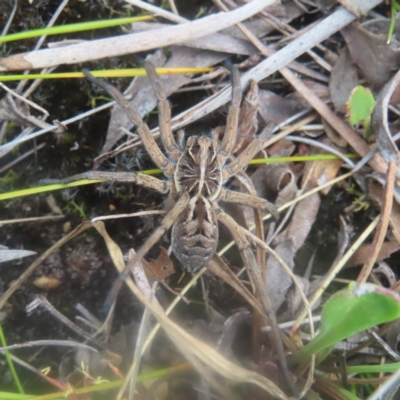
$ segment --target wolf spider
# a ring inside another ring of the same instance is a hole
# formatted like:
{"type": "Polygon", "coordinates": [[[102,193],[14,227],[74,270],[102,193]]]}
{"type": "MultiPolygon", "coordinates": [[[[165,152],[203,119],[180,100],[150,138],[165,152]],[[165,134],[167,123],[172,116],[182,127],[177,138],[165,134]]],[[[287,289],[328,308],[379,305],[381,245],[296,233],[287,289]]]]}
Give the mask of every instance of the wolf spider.
{"type": "Polygon", "coordinates": [[[232,177],[241,175],[242,179],[248,179],[243,172],[251,159],[260,151],[271,132],[271,125],[267,126],[258,137],[254,138],[236,158],[231,155],[236,139],[242,91],[238,69],[233,68],[232,101],[228,114],[225,130],[221,144],[215,131],[208,135],[190,136],[184,144],[184,131],[178,131],[177,142],[173,136],[170,122],[171,118],[171,110],[162,84],[153,65],[149,62],[145,62],[145,67],[158,101],[160,137],[166,156],[154,139],[147,124],[143,120],[137,111],[116,88],[93,77],[87,69],[83,71],[89,81],[105,89],[108,93],[125,112],[135,125],[146,150],[154,162],[163,172],[168,180],[161,180],[151,176],[133,172],[114,172],[90,171],[59,180],[46,180],[46,183],[64,184],[83,179],[134,183],[170,196],[169,206],[160,226],[154,231],[121,273],[106,301],[108,307],[113,303],[125,277],[160,238],[172,227],[172,250],[188,272],[195,272],[207,264],[215,255],[218,242],[218,221],[222,223],[231,233],[239,249],[244,264],[252,276],[260,296],[262,307],[271,324],[275,343],[283,372],[293,392],[297,390],[287,370],[283,347],[276,320],[257,261],[245,232],[232,217],[225,213],[218,205],[219,200],[243,205],[262,210],[268,210],[276,219],[278,214],[275,206],[266,200],[254,195],[229,190],[222,186],[232,177]]]}
{"type": "Polygon", "coordinates": [[[50,179],[45,182],[63,184],[83,179],[134,183],[170,196],[175,203],[165,216],[161,224],[147,240],[137,254],[131,265],[135,265],[172,225],[172,251],[188,272],[194,272],[207,264],[214,256],[218,242],[218,221],[225,225],[232,234],[239,247],[245,264],[254,258],[249,243],[238,224],[218,206],[218,199],[259,209],[267,209],[276,216],[276,208],[266,200],[253,195],[229,190],[223,187],[227,180],[241,172],[260,149],[270,133],[270,126],[266,127],[259,137],[255,138],[237,158],[232,158],[231,153],[235,144],[241,97],[240,77],[237,69],[233,68],[232,103],[229,109],[224,136],[220,144],[217,133],[213,131],[210,135],[190,136],[184,144],[183,130],[178,132],[178,144],[175,140],[170,124],[171,112],[164,88],[154,67],[150,62],[145,62],[145,67],[158,100],[159,122],[161,140],[166,156],[162,151],[153,137],[148,126],[120,92],[111,85],[97,79],[86,70],[84,72],[88,80],[105,89],[125,112],[135,125],[145,148],[154,162],[163,172],[168,180],[163,180],[136,172],[119,172],[89,171],[60,180],[50,179]],[[233,160],[227,163],[228,158],[233,160]]]}

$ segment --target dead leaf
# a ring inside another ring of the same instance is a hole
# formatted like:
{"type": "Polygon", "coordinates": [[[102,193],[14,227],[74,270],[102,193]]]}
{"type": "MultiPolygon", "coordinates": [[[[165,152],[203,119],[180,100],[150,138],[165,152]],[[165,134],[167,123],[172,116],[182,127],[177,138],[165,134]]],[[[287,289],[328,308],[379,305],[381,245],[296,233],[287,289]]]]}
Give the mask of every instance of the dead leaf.
{"type": "Polygon", "coordinates": [[[344,149],[346,148],[347,144],[346,140],[339,135],[332,127],[328,122],[323,119],[322,118],[323,127],[324,125],[324,130],[327,136],[332,142],[333,144],[339,148],[344,149]]]}
{"type": "MultiPolygon", "coordinates": [[[[288,289],[291,287],[292,283],[290,276],[285,272],[280,264],[274,257],[269,257],[267,261],[266,274],[266,285],[273,307],[276,312],[285,300],[288,289]]],[[[274,249],[289,267],[292,271],[294,267],[295,248],[292,238],[281,241],[274,249]]]]}
{"type": "Polygon", "coordinates": [[[329,87],[333,104],[336,112],[345,113],[345,107],[352,91],[358,84],[358,80],[357,69],[351,60],[349,51],[347,47],[343,48],[337,61],[332,69],[329,82],[329,87]]]}
{"type": "Polygon", "coordinates": [[[164,280],[170,276],[175,273],[175,270],[172,262],[168,254],[168,252],[164,247],[160,247],[161,251],[157,259],[156,260],[146,261],[144,258],[142,261],[143,267],[147,277],[151,283],[155,281],[160,281],[164,280]]]}
{"type": "MultiPolygon", "coordinates": [[[[304,304],[299,290],[295,284],[288,291],[287,296],[288,308],[292,316],[295,316],[300,307],[304,304]]],[[[309,292],[310,284],[308,279],[302,277],[296,276],[297,280],[305,295],[307,296],[309,292]]]]}
{"type": "Polygon", "coordinates": [[[321,202],[319,194],[315,193],[304,200],[300,201],[296,207],[289,225],[283,232],[276,237],[275,241],[278,242],[287,238],[291,238],[293,244],[293,248],[295,252],[303,245],[307,237],[316,218],[319,208],[321,202]]]}
{"type": "Polygon", "coordinates": [[[366,15],[363,11],[361,7],[357,3],[352,0],[336,0],[350,12],[360,18],[361,17],[366,15]]]}
{"type": "Polygon", "coordinates": [[[375,274],[383,274],[386,279],[390,286],[390,287],[394,285],[395,285],[397,279],[395,274],[393,270],[388,264],[383,261],[379,261],[377,266],[371,271],[375,274]]]}
{"type": "Polygon", "coordinates": [[[276,124],[279,124],[293,115],[303,110],[305,107],[301,104],[295,99],[289,98],[285,98],[278,95],[271,91],[265,90],[259,90],[259,112],[261,116],[265,122],[272,122],[276,124]]]}
{"type": "Polygon", "coordinates": [[[236,142],[233,150],[233,154],[239,153],[244,150],[247,146],[253,139],[258,129],[258,121],[257,116],[259,105],[259,101],[258,96],[259,92],[258,85],[256,81],[252,80],[250,83],[250,87],[242,103],[239,116],[239,121],[236,138],[236,142]]]}
{"type": "MultiPolygon", "coordinates": [[[[307,162],[304,169],[303,174],[303,184],[310,173],[311,174],[309,178],[307,188],[311,189],[324,184],[334,179],[337,175],[343,163],[343,160],[340,159],[336,160],[320,160],[317,162],[307,162]]],[[[321,142],[330,146],[331,147],[335,147],[328,138],[321,140],[321,142]]],[[[322,149],[316,148],[312,152],[312,154],[323,154],[326,152],[322,149]]],[[[321,191],[325,196],[329,193],[333,186],[329,186],[321,191]]]]}
{"type": "MultiPolygon", "coordinates": [[[[389,46],[387,43],[387,34],[390,23],[390,19],[372,20],[362,25],[358,23],[353,23],[345,27],[341,32],[348,46],[351,58],[354,64],[359,68],[374,91],[379,91],[391,78],[398,69],[400,62],[400,53],[399,44],[394,38],[389,46]]],[[[400,19],[397,17],[393,38],[399,37],[400,29],[400,19]]]]}
{"type": "MultiPolygon", "coordinates": [[[[398,242],[400,243],[400,204],[396,202],[393,202],[391,214],[390,219],[390,225],[393,234],[398,242]]],[[[380,207],[382,204],[382,199],[383,189],[382,184],[376,182],[372,180],[368,180],[368,194],[380,207]]]]}
{"type": "MultiPolygon", "coordinates": [[[[399,88],[400,78],[400,70],[384,87],[377,98],[377,100],[371,119],[371,124],[374,134],[378,136],[377,143],[380,151],[385,161],[388,163],[392,161],[395,165],[395,173],[397,180],[400,179],[400,155],[397,146],[392,137],[389,125],[388,116],[388,109],[391,99],[395,92],[399,88]]],[[[400,189],[397,183],[395,181],[394,195],[397,202],[400,203],[400,189]]]]}
{"type": "MultiPolygon", "coordinates": [[[[265,198],[275,202],[277,196],[286,188],[291,186],[295,181],[295,176],[287,163],[278,163],[274,164],[268,164],[262,167],[258,168],[256,172],[251,177],[258,195],[262,198],[265,198]]],[[[278,208],[281,204],[277,204],[278,208]]]]}
{"type": "MultiPolygon", "coordinates": [[[[370,243],[368,244],[362,244],[359,248],[349,260],[345,266],[346,268],[353,267],[360,265],[365,263],[369,257],[371,253],[371,248],[372,244],[370,243]]],[[[381,247],[378,256],[377,261],[381,261],[388,258],[393,253],[400,249],[400,244],[397,242],[384,242],[381,247]]]]}
{"type": "MultiPolygon", "coordinates": [[[[330,99],[330,91],[328,86],[308,79],[302,79],[301,82],[310,90],[323,101],[326,101],[330,99]]],[[[297,101],[303,108],[301,109],[309,108],[310,104],[297,90],[288,96],[288,98],[297,101]]]]}

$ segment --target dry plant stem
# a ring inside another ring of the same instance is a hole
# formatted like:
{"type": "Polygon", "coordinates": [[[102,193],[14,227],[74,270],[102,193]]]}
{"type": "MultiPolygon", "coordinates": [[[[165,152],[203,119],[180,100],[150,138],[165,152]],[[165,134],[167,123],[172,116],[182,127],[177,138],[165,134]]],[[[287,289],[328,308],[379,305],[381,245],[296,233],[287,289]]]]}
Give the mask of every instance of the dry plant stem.
{"type": "Polygon", "coordinates": [[[37,298],[27,305],[26,309],[28,313],[32,312],[36,307],[40,306],[44,307],[50,314],[72,330],[79,335],[103,349],[110,350],[110,348],[102,342],[93,337],[85,331],[71,321],[62,314],[45,298],[39,295],[37,298]]]}
{"type": "Polygon", "coordinates": [[[31,106],[32,107],[36,109],[42,113],[46,116],[50,115],[49,114],[49,112],[35,103],[21,96],[13,90],[10,89],[5,85],[1,82],[0,83],[0,87],[4,89],[6,91],[11,94],[15,97],[31,106]]]}
{"type": "Polygon", "coordinates": [[[4,166],[5,167],[0,168],[0,174],[6,171],[10,168],[23,160],[33,154],[35,154],[44,147],[46,146],[46,143],[42,143],[33,149],[28,151],[22,155],[18,157],[11,162],[4,166]]]}
{"type": "Polygon", "coordinates": [[[380,217],[376,232],[372,244],[372,251],[361,271],[357,279],[358,284],[364,283],[366,282],[380,251],[386,235],[390,219],[393,202],[393,196],[395,180],[395,172],[396,166],[394,162],[390,160],[387,172],[387,177],[382,202],[382,207],[380,217]]]}
{"type": "MultiPolygon", "coordinates": [[[[288,24],[285,23],[267,12],[263,11],[261,14],[262,18],[272,25],[274,25],[279,31],[290,39],[291,35],[287,32],[298,34],[304,34],[297,31],[292,27],[288,24]]],[[[307,50],[307,54],[316,61],[316,63],[329,72],[332,70],[332,66],[319,56],[312,50],[307,50]]],[[[327,51],[325,47],[320,45],[316,45],[316,49],[317,48],[324,52],[327,51]]],[[[284,40],[280,41],[281,42],[284,40]]]]}
{"type": "MultiPolygon", "coordinates": [[[[48,28],[52,27],[63,10],[67,5],[69,1],[70,0],[63,0],[57,8],[55,12],[50,20],[46,26],[48,28]]],[[[48,35],[42,35],[38,40],[36,45],[35,46],[33,51],[37,51],[42,45],[47,36],[48,35]]],[[[19,82],[19,83],[16,90],[20,93],[21,93],[24,87],[28,81],[27,80],[23,80],[19,82]]],[[[42,73],[46,73],[48,69],[45,69],[40,72],[42,73]]],[[[23,74],[28,74],[30,70],[26,70],[23,74]]],[[[31,86],[35,86],[36,88],[35,82],[37,81],[33,82],[31,86]]]]}
{"type": "MultiPolygon", "coordinates": [[[[136,365],[130,380],[130,386],[129,391],[128,400],[133,400],[135,391],[136,382],[137,374],[139,370],[139,364],[145,339],[145,334],[146,336],[148,332],[148,328],[150,321],[150,313],[149,311],[145,306],[136,342],[134,357],[134,362],[136,365]]],[[[149,299],[150,302],[153,302],[154,296],[154,291],[158,282],[156,282],[153,284],[151,297],[149,299]]]]}
{"type": "Polygon", "coordinates": [[[317,114],[314,113],[300,120],[292,125],[288,126],[280,132],[272,137],[266,141],[263,147],[263,148],[267,148],[268,147],[289,135],[294,132],[301,129],[304,125],[306,125],[310,122],[311,122],[317,118],[317,114]]]}
{"type": "Polygon", "coordinates": [[[367,334],[372,337],[376,343],[378,343],[383,349],[395,362],[399,362],[400,360],[400,355],[395,352],[379,335],[378,333],[371,329],[368,329],[367,334]]]}
{"type": "MultiPolygon", "coordinates": [[[[56,123],[33,133],[30,135],[18,138],[9,143],[3,144],[5,145],[0,146],[0,158],[6,154],[19,144],[36,138],[46,133],[59,129],[59,127],[56,123]]],[[[61,124],[66,126],[75,122],[83,119],[96,113],[111,107],[115,105],[115,101],[107,103],[96,108],[83,113],[68,119],[61,121],[61,124]]]]}
{"type": "Polygon", "coordinates": [[[144,211],[135,213],[114,215],[104,216],[93,218],[91,221],[93,222],[111,219],[125,218],[129,218],[138,216],[157,215],[164,215],[166,212],[163,210],[155,210],[151,211],[144,211]]]}
{"type": "Polygon", "coordinates": [[[368,400],[386,400],[393,399],[397,396],[394,396],[396,391],[400,385],[400,369],[388,377],[386,381],[377,388],[372,395],[368,397],[368,400]]]}
{"type": "Polygon", "coordinates": [[[175,1],[173,0],[169,0],[169,3],[170,7],[174,14],[179,15],[177,8],[175,4],[175,1]]]}
{"type": "Polygon", "coordinates": [[[253,1],[229,13],[215,14],[184,24],[158,30],[156,35],[146,32],[124,35],[72,45],[61,48],[48,49],[25,53],[4,58],[0,62],[0,71],[8,71],[18,69],[45,68],[61,64],[74,64],[98,59],[143,51],[167,46],[175,43],[202,37],[229,27],[256,14],[269,5],[273,4],[276,0],[253,0],[253,1]]]}
{"type": "Polygon", "coordinates": [[[35,222],[49,220],[56,220],[64,218],[64,215],[56,215],[52,216],[34,217],[29,218],[25,218],[9,220],[0,220],[0,227],[1,227],[8,224],[22,223],[31,222],[35,222]]]}
{"type": "Polygon", "coordinates": [[[323,149],[330,153],[334,154],[340,158],[345,162],[352,168],[355,166],[354,162],[333,147],[315,140],[301,137],[291,136],[290,135],[285,138],[289,140],[296,142],[309,144],[309,145],[323,149]]]}
{"type": "Polygon", "coordinates": [[[23,343],[10,345],[5,347],[0,347],[0,352],[8,350],[13,350],[30,347],[43,346],[52,346],[71,347],[82,348],[98,353],[98,351],[94,348],[85,344],[84,344],[70,340],[37,340],[23,343]]]}
{"type": "MultiPolygon", "coordinates": [[[[140,0],[125,0],[125,2],[126,2],[133,5],[145,10],[152,12],[164,18],[169,20],[180,24],[190,22],[190,21],[184,18],[179,16],[176,8],[177,7],[173,8],[174,5],[172,1],[173,6],[171,6],[173,13],[172,13],[161,8],[140,0]]],[[[171,5],[171,0],[169,0],[170,5],[171,5]]]]}
{"type": "MultiPolygon", "coordinates": [[[[320,297],[332,281],[355,252],[367,238],[377,225],[380,217],[378,215],[369,225],[344,255],[334,268],[331,269],[322,282],[321,287],[317,290],[309,301],[310,307],[312,307],[320,297]]],[[[303,310],[297,320],[296,325],[292,329],[292,333],[296,332],[301,322],[305,317],[308,311],[303,310]]]]}
{"type": "Polygon", "coordinates": [[[15,0],[13,8],[3,29],[1,35],[2,36],[8,35],[7,34],[8,32],[15,16],[18,4],[18,2],[19,1],[15,0]]]}

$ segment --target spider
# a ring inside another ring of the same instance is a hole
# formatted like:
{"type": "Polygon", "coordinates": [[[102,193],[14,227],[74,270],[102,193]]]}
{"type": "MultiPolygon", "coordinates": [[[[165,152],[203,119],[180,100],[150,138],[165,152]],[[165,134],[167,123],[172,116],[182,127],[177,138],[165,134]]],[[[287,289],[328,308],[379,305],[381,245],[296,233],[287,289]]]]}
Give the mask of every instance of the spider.
{"type": "Polygon", "coordinates": [[[172,251],[188,272],[195,272],[208,263],[215,254],[218,242],[218,220],[227,227],[238,244],[244,259],[255,258],[239,225],[218,206],[218,199],[259,209],[267,209],[276,216],[276,208],[268,201],[253,195],[229,190],[223,186],[229,179],[242,171],[261,148],[271,132],[271,126],[267,125],[263,132],[250,143],[236,159],[229,155],[235,144],[241,97],[240,77],[237,69],[233,67],[232,103],[229,109],[224,135],[221,144],[215,131],[208,135],[190,136],[184,144],[184,132],[180,129],[176,143],[170,124],[171,112],[162,83],[152,63],[145,61],[145,67],[158,100],[159,122],[161,140],[166,156],[162,151],[153,137],[148,126],[136,110],[115,87],[92,76],[88,70],[83,70],[88,80],[106,90],[124,110],[135,125],[146,150],[154,162],[163,172],[168,180],[163,180],[136,172],[121,172],[89,171],[63,179],[46,179],[46,183],[64,184],[83,179],[134,183],[170,196],[174,204],[163,219],[161,224],[147,240],[137,254],[132,265],[136,264],[172,225],[172,251]]]}
{"type": "MultiPolygon", "coordinates": [[[[92,76],[88,70],[83,71],[88,80],[104,89],[126,113],[134,124],[146,150],[154,162],[163,172],[167,180],[163,180],[144,174],[133,172],[116,172],[90,171],[59,180],[46,180],[46,183],[64,184],[83,179],[121,182],[137,184],[169,196],[166,213],[161,223],[150,236],[126,266],[110,293],[105,303],[111,306],[126,276],[160,238],[172,227],[172,251],[188,272],[195,272],[211,261],[215,254],[218,242],[218,222],[222,223],[231,233],[239,249],[244,264],[252,275],[259,293],[263,309],[273,327],[276,345],[281,363],[287,377],[287,370],[282,343],[279,336],[279,330],[258,264],[245,231],[236,221],[219,207],[218,201],[222,200],[263,210],[267,210],[277,219],[277,208],[266,200],[255,195],[228,190],[223,185],[231,178],[235,176],[247,177],[243,172],[249,162],[262,148],[264,143],[270,135],[272,126],[268,124],[258,137],[254,138],[235,159],[231,153],[235,145],[242,93],[239,72],[235,67],[232,71],[232,101],[228,113],[225,131],[221,143],[213,130],[209,135],[190,136],[184,143],[184,132],[180,130],[175,141],[170,123],[171,111],[162,83],[153,65],[147,61],[145,67],[158,100],[159,122],[161,141],[164,152],[159,147],[146,124],[137,111],[116,88],[92,76]]],[[[295,393],[296,389],[289,376],[288,380],[295,393]]]]}

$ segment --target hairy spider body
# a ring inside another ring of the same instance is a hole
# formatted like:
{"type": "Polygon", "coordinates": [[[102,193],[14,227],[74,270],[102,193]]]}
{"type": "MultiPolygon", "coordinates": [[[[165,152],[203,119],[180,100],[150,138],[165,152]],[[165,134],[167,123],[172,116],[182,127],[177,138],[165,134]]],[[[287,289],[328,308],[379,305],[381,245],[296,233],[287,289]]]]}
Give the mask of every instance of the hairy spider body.
{"type": "MultiPolygon", "coordinates": [[[[227,180],[241,171],[262,147],[270,132],[269,126],[243,150],[237,159],[230,156],[235,143],[241,97],[240,79],[237,69],[233,69],[232,101],[229,111],[223,139],[220,143],[216,134],[189,137],[184,145],[182,131],[178,132],[179,140],[175,141],[170,123],[171,111],[160,79],[151,63],[146,62],[145,66],[158,100],[160,135],[165,155],[155,141],[148,127],[139,114],[116,88],[93,77],[89,72],[84,70],[86,77],[92,82],[104,88],[125,111],[130,118],[137,126],[137,130],[148,153],[156,164],[161,168],[168,181],[164,181],[151,176],[138,173],[90,171],[61,180],[47,180],[52,183],[67,183],[82,179],[104,180],[108,181],[131,182],[177,198],[172,208],[168,211],[161,224],[147,240],[126,268],[126,272],[137,263],[168,229],[172,228],[172,244],[174,254],[188,271],[193,272],[206,265],[215,254],[218,242],[218,221],[226,225],[236,239],[236,230],[241,229],[232,218],[227,215],[218,206],[219,199],[260,209],[267,209],[276,216],[276,208],[265,200],[253,195],[228,190],[222,186],[227,180]]],[[[241,249],[243,262],[256,262],[250,246],[241,249]]]]}

